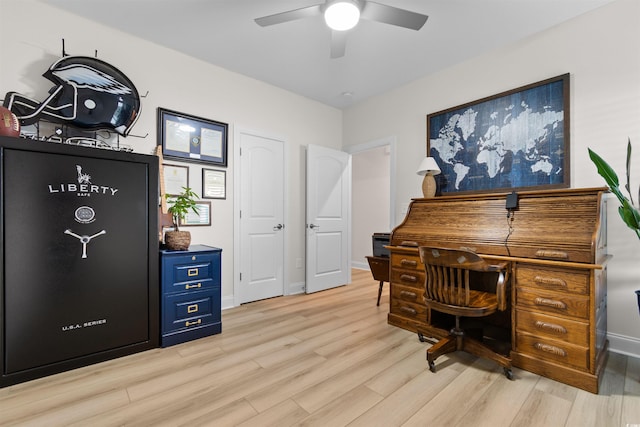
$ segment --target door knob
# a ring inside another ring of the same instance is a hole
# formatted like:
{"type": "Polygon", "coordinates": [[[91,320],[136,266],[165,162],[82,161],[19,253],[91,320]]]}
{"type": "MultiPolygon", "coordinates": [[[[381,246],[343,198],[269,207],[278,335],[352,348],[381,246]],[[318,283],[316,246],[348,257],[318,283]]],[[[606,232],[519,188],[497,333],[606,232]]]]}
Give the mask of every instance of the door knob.
{"type": "Polygon", "coordinates": [[[281,230],[285,227],[284,226],[283,224],[277,224],[277,225],[273,227],[274,232],[275,231],[281,230]]]}
{"type": "Polygon", "coordinates": [[[319,226],[314,224],[309,224],[308,226],[310,229],[319,228],[319,226]]]}

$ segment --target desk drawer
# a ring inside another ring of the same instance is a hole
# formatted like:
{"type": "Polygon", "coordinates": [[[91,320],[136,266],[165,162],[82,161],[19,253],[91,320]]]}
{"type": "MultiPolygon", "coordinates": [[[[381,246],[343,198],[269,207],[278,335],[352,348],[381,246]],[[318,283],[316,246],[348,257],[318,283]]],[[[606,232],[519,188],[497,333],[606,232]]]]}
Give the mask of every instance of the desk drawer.
{"type": "Polygon", "coordinates": [[[580,346],[588,346],[589,342],[589,325],[586,323],[527,311],[523,310],[516,310],[516,326],[518,333],[525,332],[543,338],[559,340],[580,346]]]}
{"type": "Polygon", "coordinates": [[[516,303],[517,307],[525,307],[533,311],[550,314],[557,314],[575,317],[588,320],[589,298],[585,296],[572,295],[548,291],[544,292],[528,288],[516,287],[516,303]]]}
{"type": "Polygon", "coordinates": [[[394,284],[391,288],[391,296],[392,298],[401,300],[406,302],[413,303],[423,304],[423,297],[424,291],[411,287],[407,287],[394,284]]]}
{"type": "Polygon", "coordinates": [[[425,282],[425,273],[421,271],[410,271],[395,269],[391,269],[391,282],[397,284],[410,287],[415,288],[419,290],[424,290],[425,282]]]}
{"type": "Polygon", "coordinates": [[[516,350],[520,353],[529,355],[538,358],[559,363],[565,366],[570,365],[582,369],[588,369],[589,359],[589,352],[588,348],[574,345],[569,343],[556,340],[547,339],[532,335],[522,332],[518,332],[516,340],[516,350]]]}
{"type": "Polygon", "coordinates": [[[390,312],[403,317],[425,323],[427,318],[427,309],[425,305],[422,301],[422,295],[414,289],[405,287],[392,285],[391,288],[391,295],[390,312]],[[416,294],[416,299],[414,300],[413,295],[416,294]]]}
{"type": "Polygon", "coordinates": [[[590,274],[588,270],[581,270],[567,269],[539,266],[520,265],[517,269],[516,274],[516,282],[518,286],[526,286],[541,289],[558,291],[584,295],[588,295],[589,283],[590,274]]]}
{"type": "Polygon", "coordinates": [[[424,271],[424,267],[421,262],[419,254],[417,250],[416,250],[415,254],[399,253],[391,253],[391,267],[400,269],[409,270],[424,271]]]}

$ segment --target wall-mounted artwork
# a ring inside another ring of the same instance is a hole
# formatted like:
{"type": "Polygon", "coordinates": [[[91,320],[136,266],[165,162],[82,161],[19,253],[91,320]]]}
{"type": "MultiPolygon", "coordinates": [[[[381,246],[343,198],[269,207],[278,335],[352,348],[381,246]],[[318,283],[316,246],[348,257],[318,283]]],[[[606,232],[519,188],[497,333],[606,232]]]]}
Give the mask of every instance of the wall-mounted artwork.
{"type": "Polygon", "coordinates": [[[178,160],[195,162],[226,167],[227,163],[227,138],[228,124],[168,110],[158,107],[158,145],[162,146],[163,157],[178,160]]]}
{"type": "Polygon", "coordinates": [[[226,199],[226,172],[221,170],[215,170],[202,168],[202,197],[209,199],[226,199]]]}
{"type": "Polygon", "coordinates": [[[569,127],[569,73],[431,114],[427,115],[427,155],[435,158],[442,172],[437,178],[439,194],[512,191],[517,189],[552,188],[564,188],[570,186],[569,127]]]}

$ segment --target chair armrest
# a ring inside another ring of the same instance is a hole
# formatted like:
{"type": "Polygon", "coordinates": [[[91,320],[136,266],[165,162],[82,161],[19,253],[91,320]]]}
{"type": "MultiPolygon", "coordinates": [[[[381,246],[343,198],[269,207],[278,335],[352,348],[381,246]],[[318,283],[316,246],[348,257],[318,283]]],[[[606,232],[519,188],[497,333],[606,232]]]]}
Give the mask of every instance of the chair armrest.
{"type": "Polygon", "coordinates": [[[493,264],[489,264],[488,267],[488,271],[501,271],[506,270],[509,264],[509,262],[505,262],[507,261],[499,263],[493,264]]]}
{"type": "Polygon", "coordinates": [[[497,307],[499,311],[504,311],[507,309],[506,292],[506,285],[505,274],[501,271],[499,274],[498,280],[496,286],[496,295],[497,299],[498,307],[497,307]]]}

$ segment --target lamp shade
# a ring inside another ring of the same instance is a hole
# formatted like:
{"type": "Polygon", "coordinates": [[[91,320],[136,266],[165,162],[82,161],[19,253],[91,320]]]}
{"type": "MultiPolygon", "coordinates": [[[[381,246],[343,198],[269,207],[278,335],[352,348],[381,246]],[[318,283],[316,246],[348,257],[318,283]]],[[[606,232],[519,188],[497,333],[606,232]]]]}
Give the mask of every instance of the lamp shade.
{"type": "Polygon", "coordinates": [[[419,175],[423,176],[427,174],[436,175],[442,173],[434,158],[432,157],[425,157],[420,164],[418,169],[416,173],[419,175]]]}
{"type": "Polygon", "coordinates": [[[329,4],[324,13],[325,23],[332,29],[338,31],[346,31],[356,26],[359,21],[360,15],[360,10],[356,2],[352,0],[338,0],[329,4]]]}

